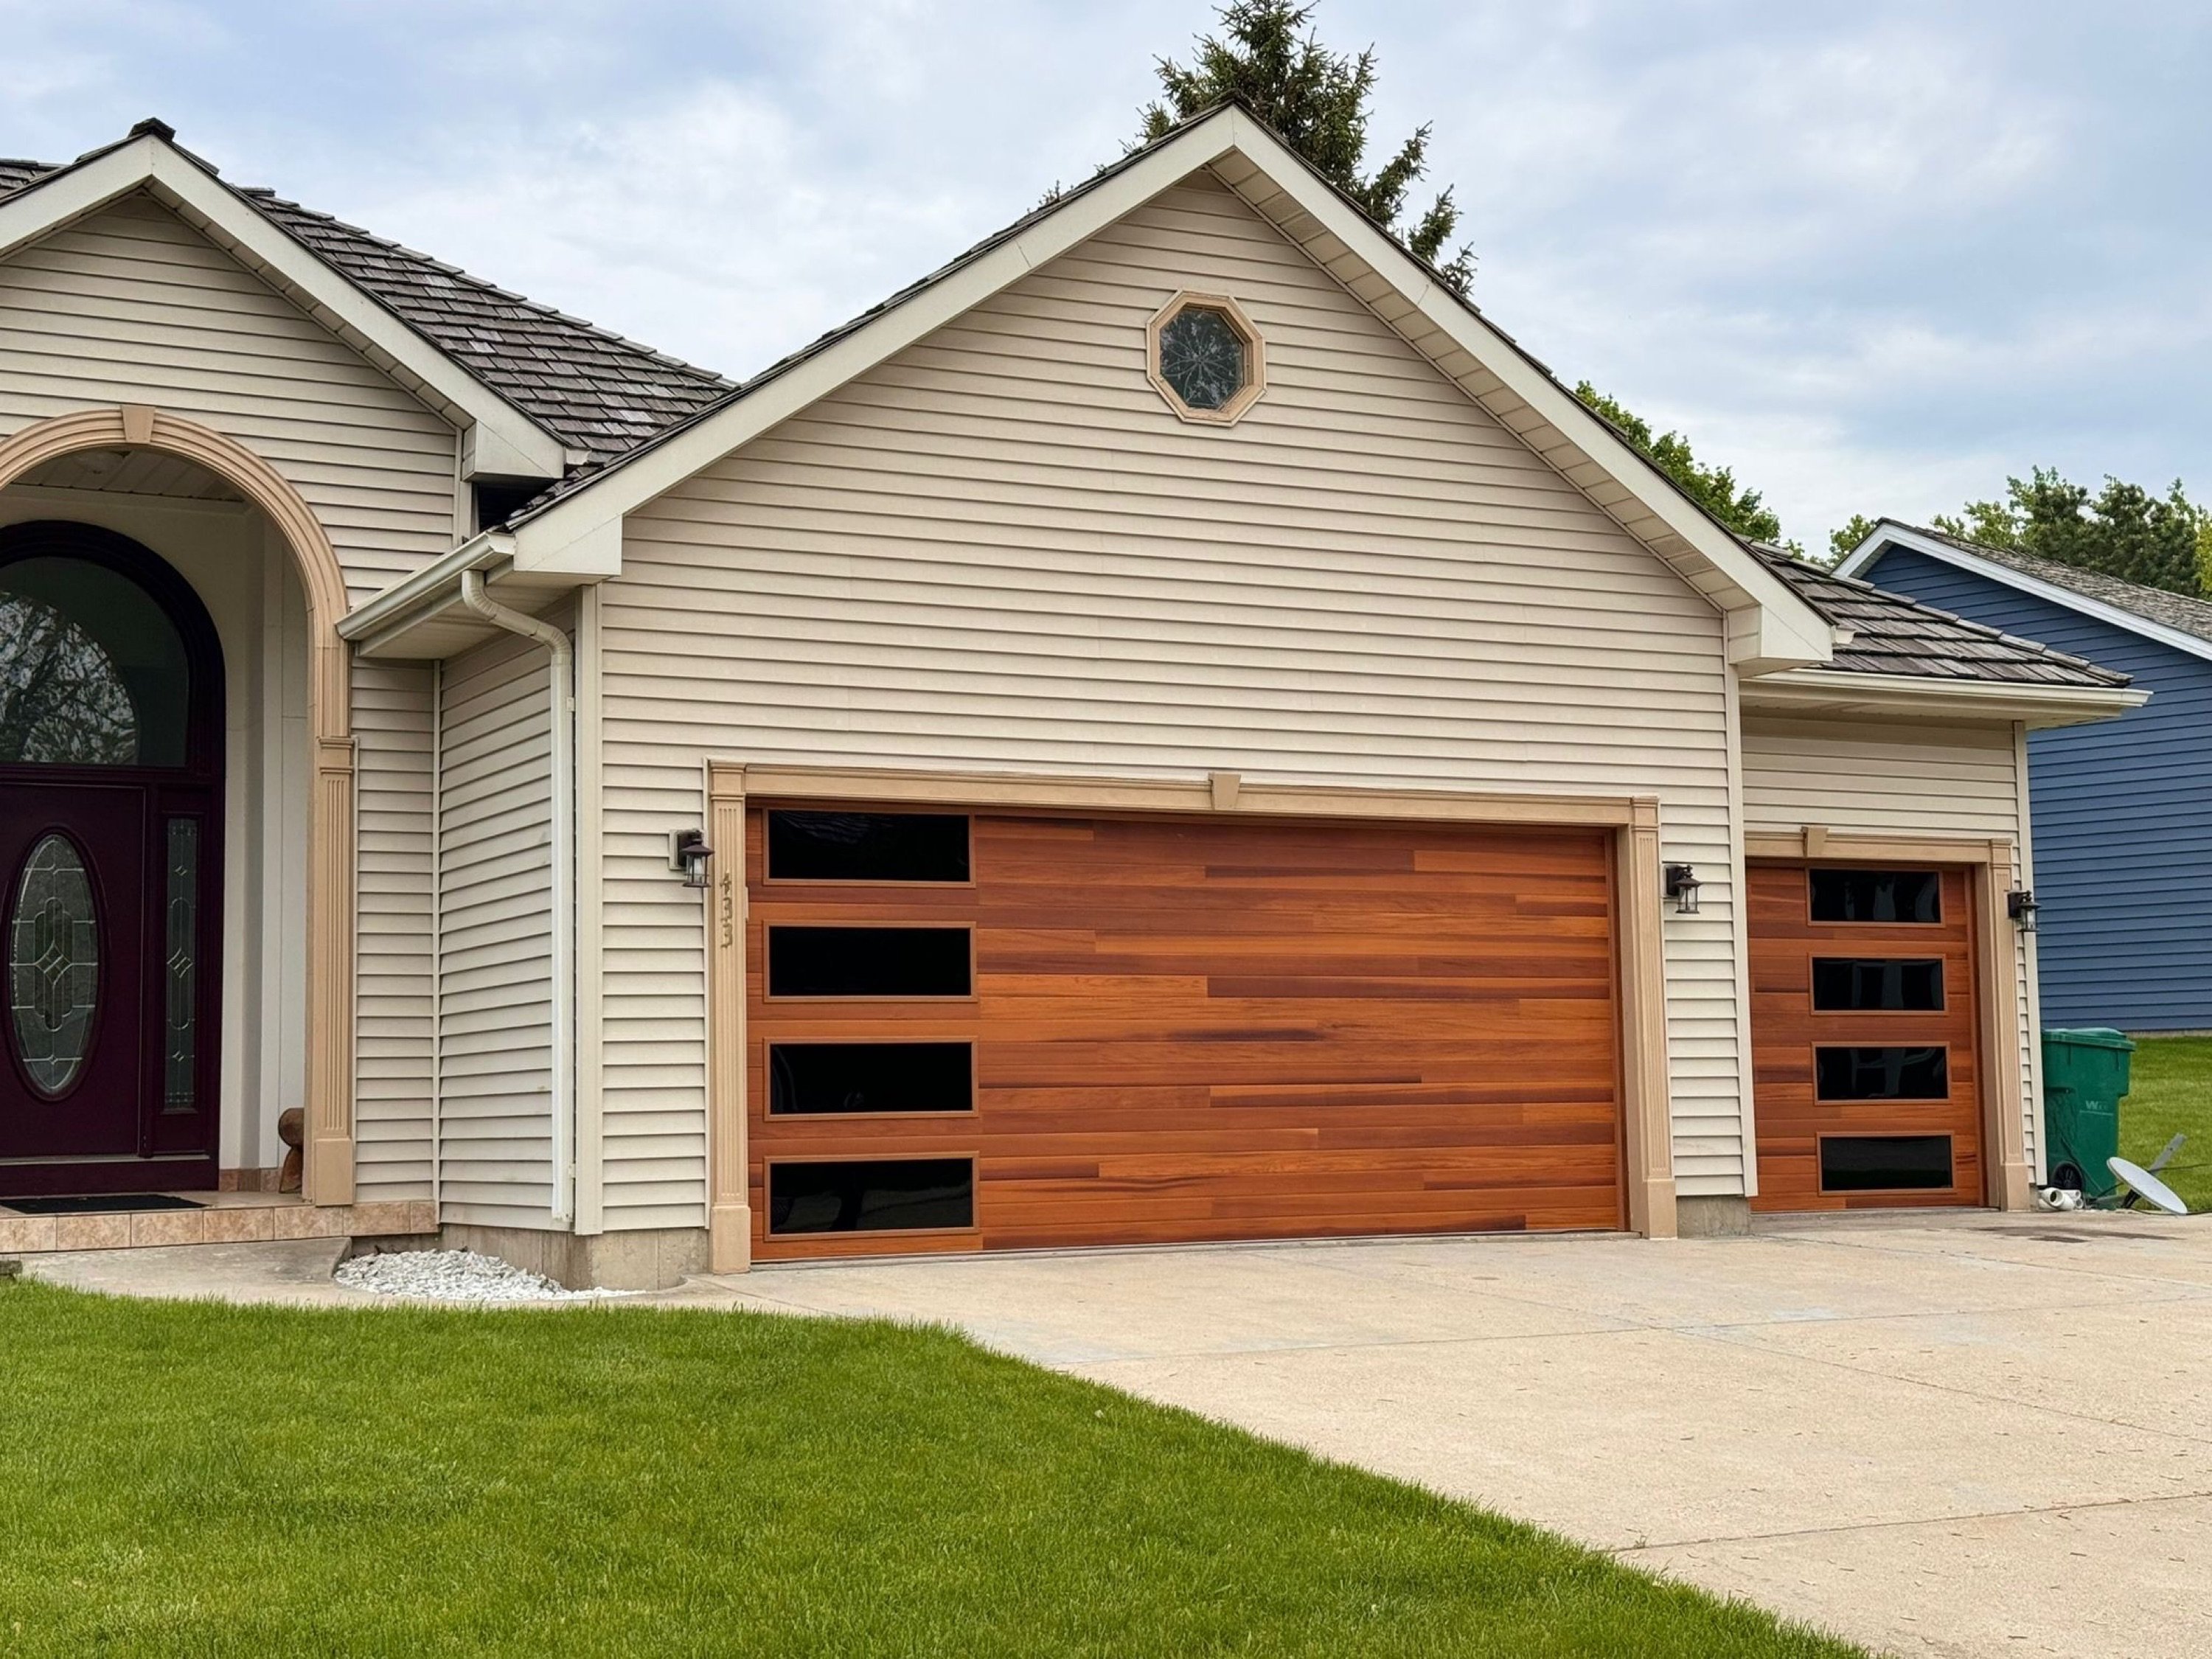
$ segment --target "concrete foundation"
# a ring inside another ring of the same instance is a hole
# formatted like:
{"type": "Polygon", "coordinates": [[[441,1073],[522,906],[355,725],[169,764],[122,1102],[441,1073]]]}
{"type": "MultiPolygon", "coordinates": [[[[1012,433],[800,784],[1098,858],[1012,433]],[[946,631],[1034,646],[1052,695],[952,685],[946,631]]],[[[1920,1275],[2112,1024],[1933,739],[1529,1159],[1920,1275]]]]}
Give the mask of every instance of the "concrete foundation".
{"type": "Polygon", "coordinates": [[[1684,1239],[1747,1237],[1751,1230],[1751,1212],[1747,1199],[1735,1196],[1696,1196],[1678,1198],[1676,1204],[1677,1237],[1684,1239]]]}
{"type": "Polygon", "coordinates": [[[659,1290],[673,1286],[686,1276],[706,1272],[708,1263],[708,1235],[704,1229],[661,1229],[583,1236],[519,1228],[447,1224],[441,1229],[441,1247],[496,1256],[574,1289],[593,1288],[634,1291],[659,1290]]]}

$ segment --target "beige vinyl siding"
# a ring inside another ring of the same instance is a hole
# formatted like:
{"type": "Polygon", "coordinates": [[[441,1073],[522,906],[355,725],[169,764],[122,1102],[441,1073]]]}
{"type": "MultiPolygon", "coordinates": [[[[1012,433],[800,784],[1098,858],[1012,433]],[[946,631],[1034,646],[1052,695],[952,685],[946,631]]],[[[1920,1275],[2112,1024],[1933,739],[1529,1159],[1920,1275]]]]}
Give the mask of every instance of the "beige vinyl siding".
{"type": "Polygon", "coordinates": [[[1711,877],[1704,915],[1668,921],[1670,1032],[1682,1190],[1735,1193],[1742,1182],[1722,622],[1705,603],[1227,190],[1200,174],[708,470],[629,520],[623,574],[599,591],[604,631],[604,1121],[607,1226],[698,1225],[703,1205],[703,1015],[701,906],[665,870],[666,831],[700,818],[702,759],[1187,775],[1218,768],[1283,782],[1659,794],[1667,851],[1711,877]],[[1179,422],[1146,380],[1145,323],[1182,289],[1234,295],[1267,338],[1268,390],[1240,424],[1224,430],[1179,422]]]}
{"type": "Polygon", "coordinates": [[[356,1194],[362,1201],[430,1197],[432,1057],[431,813],[434,669],[422,666],[359,663],[355,667],[354,714],[356,749],[359,947],[356,986],[356,1194]]]}
{"type": "Polygon", "coordinates": [[[333,540],[356,602],[453,545],[459,434],[289,301],[150,198],[132,196],[0,261],[0,432],[82,409],[145,403],[216,428],[256,452],[299,490],[333,540]]]}
{"type": "MultiPolygon", "coordinates": [[[[1808,823],[1837,830],[1960,835],[2006,839],[2020,855],[2027,847],[2020,749],[2013,726],[1807,720],[1747,716],[1742,720],[1747,833],[1795,833],[1808,823]]],[[[2037,1156],[2034,1101],[2040,1057],[2026,942],[2014,930],[2012,939],[2015,966],[2014,1024],[2020,1051],[2027,1152],[2032,1164],[2037,1156]]]]}
{"type": "MultiPolygon", "coordinates": [[[[94,407],[144,404],[216,428],[255,452],[299,490],[331,538],[356,602],[450,548],[455,540],[459,434],[327,331],[161,205],[143,195],[125,198],[0,261],[0,434],[43,418],[94,407]]],[[[405,867],[428,849],[428,679],[357,664],[354,688],[360,744],[361,904],[358,943],[360,1175],[365,1196],[415,1195],[428,1189],[426,1115],[431,1049],[426,962],[427,864],[405,867]]]]}
{"type": "Polygon", "coordinates": [[[527,641],[504,636],[443,665],[438,807],[438,1005],[440,1066],[440,1196],[444,1221],[547,1227],[551,1192],[550,728],[546,653],[527,641]]]}

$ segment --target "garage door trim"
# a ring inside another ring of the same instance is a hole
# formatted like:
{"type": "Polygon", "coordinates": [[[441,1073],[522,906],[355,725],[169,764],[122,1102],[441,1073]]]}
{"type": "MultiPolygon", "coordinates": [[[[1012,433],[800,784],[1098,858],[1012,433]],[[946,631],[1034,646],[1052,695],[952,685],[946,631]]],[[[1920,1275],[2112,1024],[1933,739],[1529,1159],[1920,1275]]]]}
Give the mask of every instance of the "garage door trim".
{"type": "Polygon", "coordinates": [[[1204,779],[798,767],[711,760],[706,766],[707,838],[714,850],[705,920],[708,961],[709,1211],[712,1271],[744,1271],[750,1264],[745,984],[745,815],[748,796],[785,803],[848,801],[981,809],[1027,807],[1152,814],[1277,816],[1316,821],[1413,820],[1452,823],[1611,829],[1616,878],[1620,1060],[1630,1228],[1650,1237],[1674,1236],[1674,1205],[1665,1023],[1658,803],[1655,797],[1516,793],[1245,783],[1236,774],[1215,773],[1204,779]]]}
{"type": "MultiPolygon", "coordinates": [[[[1863,861],[1870,864],[1921,865],[1966,869],[1976,912],[1974,941],[1980,1026],[1978,1041],[1983,1088],[1982,1127],[1985,1202],[1996,1209],[2027,1208],[2033,1171],[2027,1153],[2018,1010],[2021,945],[2017,929],[2007,921],[2006,896],[2016,884],[2018,864],[2009,839],[1843,830],[1808,824],[1795,833],[1748,834],[1745,838],[1747,862],[1863,861]]],[[[1747,1102],[1747,1144],[1757,1145],[1756,1103],[1747,1102]]]]}

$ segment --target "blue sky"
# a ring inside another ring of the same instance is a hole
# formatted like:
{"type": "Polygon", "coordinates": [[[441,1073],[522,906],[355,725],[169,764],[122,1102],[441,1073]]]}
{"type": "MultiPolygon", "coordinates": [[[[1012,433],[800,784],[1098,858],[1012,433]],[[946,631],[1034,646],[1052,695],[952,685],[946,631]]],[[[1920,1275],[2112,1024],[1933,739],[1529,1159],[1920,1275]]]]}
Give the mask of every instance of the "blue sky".
{"type": "MultiPolygon", "coordinates": [[[[1925,517],[2035,465],[2212,489],[2212,10],[2200,2],[1787,4],[1712,0],[1323,0],[1318,21],[1333,45],[1376,45],[1383,72],[1377,139],[1433,119],[1435,180],[1456,184],[1485,310],[1567,380],[1587,376],[1766,491],[1790,533],[1814,549],[1854,509],[1925,517]]],[[[726,373],[746,373],[876,300],[1119,151],[1160,52],[1180,55],[1212,14],[1205,1],[818,0],[813,5],[422,0],[210,4],[0,0],[0,153],[64,160],[156,113],[234,180],[264,185],[726,373]]]]}

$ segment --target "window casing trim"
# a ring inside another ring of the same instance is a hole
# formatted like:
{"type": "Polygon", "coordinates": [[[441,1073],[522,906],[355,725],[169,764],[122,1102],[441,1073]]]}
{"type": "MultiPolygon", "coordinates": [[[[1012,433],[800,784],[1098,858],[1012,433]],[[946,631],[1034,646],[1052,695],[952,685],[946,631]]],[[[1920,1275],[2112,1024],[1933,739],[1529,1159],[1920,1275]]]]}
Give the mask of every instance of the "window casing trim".
{"type": "Polygon", "coordinates": [[[1266,348],[1261,335],[1239,303],[1228,295],[1186,290],[1176,293],[1149,320],[1146,329],[1146,364],[1148,379],[1171,410],[1187,423],[1222,426],[1235,424],[1263,396],[1267,387],[1266,348]],[[1195,307],[1221,313],[1245,343],[1246,378],[1244,386],[1218,410],[1198,409],[1186,403],[1165,378],[1161,363],[1161,332],[1181,312],[1195,307]]]}

